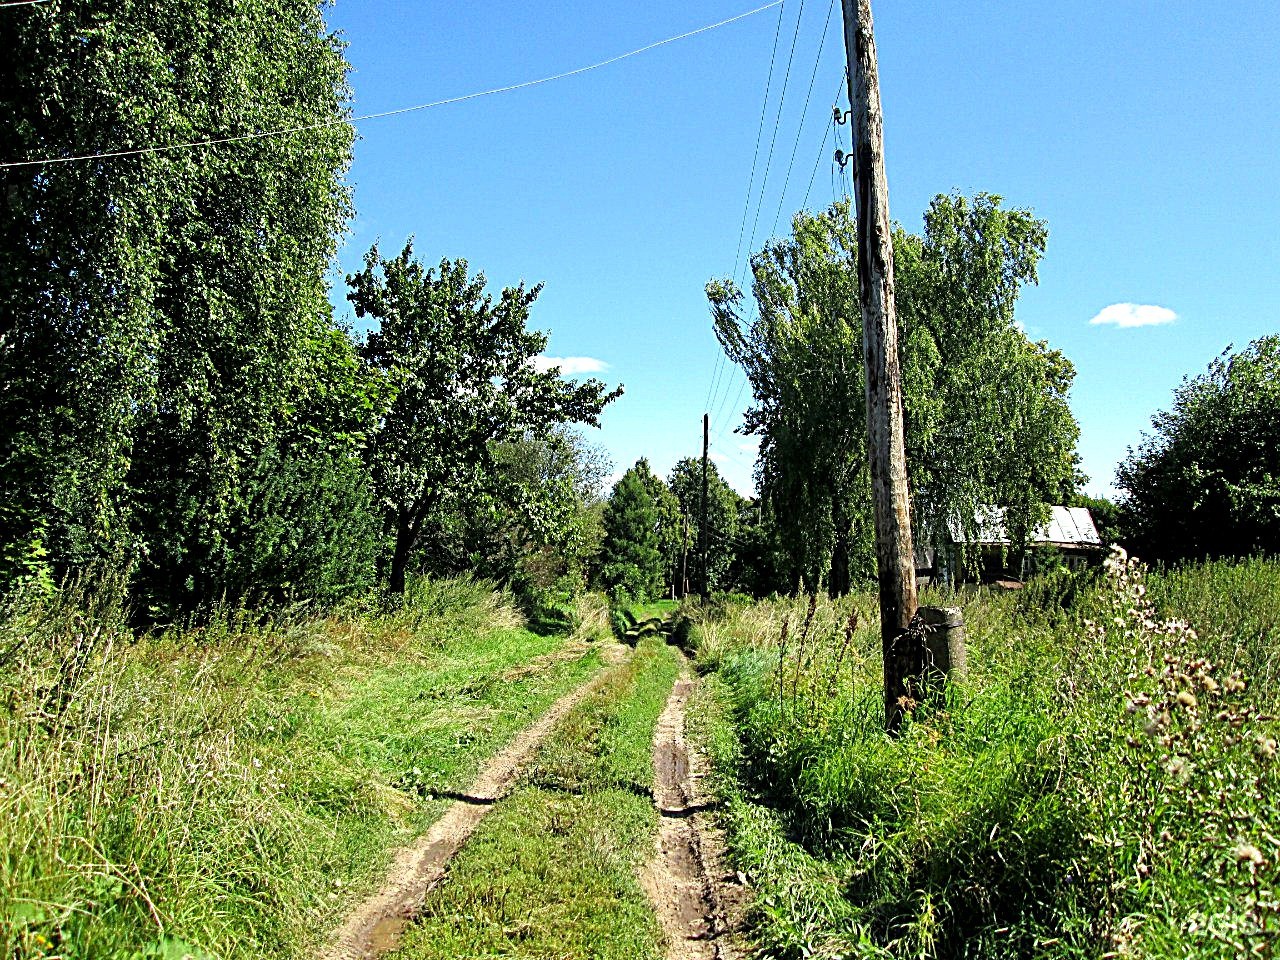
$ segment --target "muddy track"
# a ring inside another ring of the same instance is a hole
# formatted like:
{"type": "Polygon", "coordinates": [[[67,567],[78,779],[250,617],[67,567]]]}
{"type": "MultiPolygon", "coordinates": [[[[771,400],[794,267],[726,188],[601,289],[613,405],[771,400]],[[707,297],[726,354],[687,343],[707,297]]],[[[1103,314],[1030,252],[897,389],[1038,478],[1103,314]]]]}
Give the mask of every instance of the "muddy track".
{"type": "Polygon", "coordinates": [[[462,848],[493,805],[504,797],[526,763],[554,726],[612,673],[612,667],[626,659],[625,649],[613,643],[601,646],[601,654],[607,665],[589,680],[555,702],[539,719],[519,734],[487,763],[475,782],[418,841],[398,852],[381,888],[357,907],[331,939],[331,945],[317,956],[322,960],[370,960],[398,947],[402,933],[421,908],[428,893],[441,881],[451,858],[462,848]]]}
{"type": "Polygon", "coordinates": [[[732,943],[744,899],[744,891],[724,868],[723,844],[719,833],[710,823],[706,798],[699,785],[706,761],[685,741],[684,724],[687,701],[696,683],[685,669],[676,683],[658,722],[654,737],[655,802],[660,820],[656,854],[643,875],[644,886],[653,902],[667,940],[666,960],[729,960],[740,955],[732,943]]]}

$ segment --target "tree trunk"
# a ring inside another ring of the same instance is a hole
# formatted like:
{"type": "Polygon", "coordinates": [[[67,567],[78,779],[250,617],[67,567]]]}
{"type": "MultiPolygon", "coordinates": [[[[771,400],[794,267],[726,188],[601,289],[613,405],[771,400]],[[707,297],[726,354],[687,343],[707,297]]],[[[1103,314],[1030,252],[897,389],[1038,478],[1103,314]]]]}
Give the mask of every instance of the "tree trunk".
{"type": "Polygon", "coordinates": [[[389,592],[395,595],[404,595],[406,587],[406,570],[416,534],[409,517],[405,511],[401,510],[397,518],[395,542],[389,575],[389,592]]]}

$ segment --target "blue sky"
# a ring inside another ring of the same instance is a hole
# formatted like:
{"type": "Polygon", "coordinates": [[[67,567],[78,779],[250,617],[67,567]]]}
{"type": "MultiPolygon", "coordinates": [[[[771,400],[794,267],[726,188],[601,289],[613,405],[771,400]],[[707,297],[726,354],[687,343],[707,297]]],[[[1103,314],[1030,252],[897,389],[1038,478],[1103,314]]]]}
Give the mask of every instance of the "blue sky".
{"type": "MultiPolygon", "coordinates": [[[[1050,239],[1039,286],[1025,291],[1018,316],[1031,335],[1065,351],[1078,368],[1072,404],[1082,429],[1080,449],[1091,492],[1110,493],[1115,466],[1185,374],[1200,372],[1221,349],[1276,331],[1275,296],[1280,275],[1280,107],[1280,9],[1273,0],[1079,0],[1073,4],[1011,0],[920,4],[879,0],[876,9],[892,215],[911,230],[937,192],[993,192],[1049,221],[1050,239]]],[[[784,232],[813,175],[809,207],[826,205],[834,194],[831,141],[819,152],[844,64],[838,0],[819,57],[829,0],[787,0],[783,6],[563,81],[361,124],[352,173],[357,214],[339,265],[350,272],[374,239],[394,253],[411,233],[424,260],[463,256],[497,285],[545,281],[532,324],[551,332],[548,354],[599,361],[604,379],[627,387],[594,435],[621,469],[643,455],[661,472],[700,449],[702,412],[713,408],[713,454],[734,486],[750,491],[751,444],[732,432],[750,398],[739,372],[720,362],[703,290],[707,279],[733,273],[744,216],[756,250],[772,231],[784,232]],[[775,32],[780,38],[752,196],[748,192],[775,32]],[[774,120],[798,15],[799,29],[775,140],[774,120]]],[[[338,0],[328,19],[347,36],[357,115],[413,105],[561,73],[745,12],[766,0],[652,0],[645,4],[495,0],[465,4],[378,0],[338,0]]]]}

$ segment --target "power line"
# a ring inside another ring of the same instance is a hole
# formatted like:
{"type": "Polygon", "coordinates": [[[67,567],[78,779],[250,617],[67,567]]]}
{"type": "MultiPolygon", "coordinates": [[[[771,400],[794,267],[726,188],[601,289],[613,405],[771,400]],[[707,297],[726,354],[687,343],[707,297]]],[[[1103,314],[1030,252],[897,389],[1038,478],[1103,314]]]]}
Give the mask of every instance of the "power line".
{"type": "Polygon", "coordinates": [[[806,207],[821,160],[825,152],[826,143],[830,136],[831,131],[834,126],[834,121],[829,121],[813,167],[801,206],[802,209],[806,207]]]}
{"type": "MultiPolygon", "coordinates": [[[[0,169],[45,165],[157,153],[171,150],[206,147],[261,139],[357,123],[362,121],[386,118],[527,88],[583,74],[674,42],[692,37],[744,19],[783,4],[784,0],[773,1],[738,15],[674,36],[667,38],[586,66],[537,79],[412,106],[347,118],[229,137],[70,156],[0,163],[0,169]]],[[[44,2],[44,0],[24,0],[24,2],[44,2]]]]}
{"type": "Polygon", "coordinates": [[[48,0],[9,0],[9,2],[0,2],[0,8],[26,6],[41,3],[48,2],[48,0]]]}
{"type": "Polygon", "coordinates": [[[810,79],[797,131],[773,223],[770,228],[770,235],[775,235],[777,223],[784,205],[786,194],[800,142],[803,134],[805,121],[810,104],[818,70],[821,64],[821,58],[835,5],[835,0],[831,0],[810,79]]]}
{"type": "MultiPolygon", "coordinates": [[[[832,131],[835,127],[834,121],[829,119],[816,157],[801,205],[802,210],[806,206],[822,159],[826,152],[827,143],[832,131]]],[[[730,408],[731,411],[736,408],[749,381],[744,375],[730,408]]],[[[838,107],[844,86],[845,80],[842,74],[839,83],[836,96],[832,104],[832,113],[838,107]]],[[[723,438],[722,426],[720,422],[720,414],[724,409],[723,399],[713,420],[713,424],[717,426],[719,435],[723,438]]],[[[815,63],[815,71],[811,78],[809,90],[806,96],[806,110],[811,97],[818,63],[815,63]]],[[[827,27],[824,27],[824,41],[834,5],[834,0],[828,11],[827,27]]],[[[797,133],[797,147],[803,130],[803,118],[801,126],[797,133]]],[[[820,62],[821,48],[821,43],[818,55],[818,62],[820,62]]],[[[726,388],[724,400],[727,400],[728,392],[726,388]]],[[[792,162],[794,162],[795,151],[793,148],[792,162]]],[[[776,227],[777,218],[776,214],[774,223],[776,227]]],[[[788,181],[790,174],[790,166],[788,172],[788,181]]],[[[836,190],[833,189],[833,197],[836,190]]]]}
{"type": "Polygon", "coordinates": [[[752,165],[744,207],[732,277],[737,278],[741,257],[743,240],[745,233],[745,224],[749,215],[754,179],[770,93],[778,43],[785,7],[785,0],[783,8],[779,10],[764,97],[762,104],[752,165]]]}
{"type": "MultiPolygon", "coordinates": [[[[753,159],[745,199],[733,269],[731,275],[736,281],[741,261],[743,243],[746,222],[750,214],[754,181],[769,99],[776,60],[776,56],[785,9],[785,0],[783,0],[777,19],[757,131],[757,136],[753,152],[753,159]]],[[[709,411],[718,397],[725,363],[723,348],[717,354],[712,376],[704,403],[704,410],[709,411]]]]}
{"type": "Polygon", "coordinates": [[[749,246],[754,246],[760,211],[762,207],[772,158],[775,146],[787,90],[799,32],[804,10],[805,0],[801,0],[792,39],[786,69],[775,116],[775,122],[761,186],[749,246]]]}

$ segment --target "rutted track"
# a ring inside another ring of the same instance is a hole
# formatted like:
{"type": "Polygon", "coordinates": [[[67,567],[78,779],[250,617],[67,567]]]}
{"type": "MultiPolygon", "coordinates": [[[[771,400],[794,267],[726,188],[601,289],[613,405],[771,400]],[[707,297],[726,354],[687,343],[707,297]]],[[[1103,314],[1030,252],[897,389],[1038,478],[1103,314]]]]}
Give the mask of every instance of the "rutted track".
{"type": "Polygon", "coordinates": [[[443,879],[449,861],[466,843],[492,806],[504,797],[526,763],[558,722],[602,683],[625,654],[612,643],[601,648],[608,665],[579,687],[557,700],[539,719],[516,736],[508,746],[493,757],[472,785],[420,839],[398,853],[381,888],[358,906],[334,935],[330,946],[320,954],[321,960],[368,960],[395,949],[406,926],[413,920],[431,889],[443,879]]]}
{"type": "Polygon", "coordinates": [[[645,873],[644,884],[652,900],[667,939],[667,960],[728,960],[738,955],[732,944],[733,915],[737,913],[744,893],[734,878],[724,870],[721,839],[709,822],[706,799],[698,787],[704,762],[696,750],[691,749],[684,734],[686,704],[697,682],[685,670],[675,685],[656,727],[654,741],[654,799],[661,819],[655,856],[645,873]]]}

